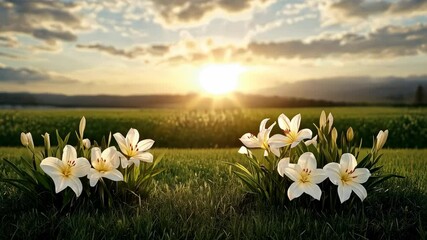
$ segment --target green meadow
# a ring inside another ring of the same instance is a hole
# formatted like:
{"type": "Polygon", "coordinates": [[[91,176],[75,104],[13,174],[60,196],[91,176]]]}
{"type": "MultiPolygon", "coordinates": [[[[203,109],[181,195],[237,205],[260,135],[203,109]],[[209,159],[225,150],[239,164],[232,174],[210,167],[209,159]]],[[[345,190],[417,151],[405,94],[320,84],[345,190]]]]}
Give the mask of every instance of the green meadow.
{"type": "MultiPolygon", "coordinates": [[[[257,133],[261,120],[269,117],[272,124],[282,112],[291,117],[301,112],[302,118],[301,127],[309,128],[316,133],[314,123],[318,124],[321,111],[332,112],[334,116],[334,124],[340,134],[351,126],[356,130],[356,137],[363,138],[364,146],[371,146],[373,137],[379,130],[390,129],[390,136],[387,143],[387,147],[398,148],[427,148],[427,130],[425,126],[427,121],[427,108],[389,107],[336,107],[334,108],[300,108],[272,109],[265,108],[257,109],[196,110],[164,109],[45,109],[0,110],[0,146],[21,146],[19,135],[22,131],[31,131],[36,145],[42,145],[43,139],[39,136],[47,132],[54,135],[56,128],[63,135],[72,131],[71,139],[73,143],[75,139],[74,132],[77,128],[81,117],[85,116],[87,120],[86,136],[93,140],[100,140],[111,131],[126,134],[130,127],[137,128],[143,138],[153,138],[156,142],[155,147],[180,148],[206,148],[239,147],[242,143],[237,139],[247,132],[257,133]]],[[[278,126],[274,131],[278,133],[278,126]]]]}
{"type": "MultiPolygon", "coordinates": [[[[89,204],[70,212],[60,213],[55,208],[39,209],[32,208],[18,190],[11,186],[0,182],[0,230],[2,239],[232,239],[300,239],[304,238],[327,239],[419,239],[427,237],[427,144],[426,134],[427,108],[356,107],[352,108],[326,108],[334,114],[334,123],[340,134],[352,125],[357,137],[363,137],[363,152],[368,152],[372,144],[372,139],[380,129],[389,129],[390,133],[380,165],[384,165],[382,172],[401,175],[406,178],[393,178],[383,183],[362,202],[352,194],[354,205],[344,204],[334,209],[320,211],[315,204],[302,207],[297,198],[285,207],[274,207],[256,200],[244,192],[242,184],[232,172],[228,162],[246,163],[245,157],[237,153],[240,136],[247,132],[257,133],[261,119],[268,117],[275,122],[280,113],[292,116],[298,113],[302,114],[301,126],[315,129],[312,123],[317,123],[322,108],[219,110],[206,111],[163,109],[144,110],[130,109],[80,109],[0,110],[0,159],[8,159],[19,164],[20,156],[27,154],[24,147],[20,147],[19,133],[23,131],[32,133],[37,147],[42,145],[41,133],[48,132],[53,136],[56,128],[63,135],[71,131],[74,138],[81,116],[87,117],[85,136],[98,141],[110,131],[125,134],[130,127],[138,128],[143,138],[152,138],[157,141],[151,151],[155,157],[165,154],[159,166],[166,170],[155,177],[153,192],[148,198],[107,209],[89,204]]],[[[11,177],[9,169],[0,163],[0,177],[11,177]]]]}

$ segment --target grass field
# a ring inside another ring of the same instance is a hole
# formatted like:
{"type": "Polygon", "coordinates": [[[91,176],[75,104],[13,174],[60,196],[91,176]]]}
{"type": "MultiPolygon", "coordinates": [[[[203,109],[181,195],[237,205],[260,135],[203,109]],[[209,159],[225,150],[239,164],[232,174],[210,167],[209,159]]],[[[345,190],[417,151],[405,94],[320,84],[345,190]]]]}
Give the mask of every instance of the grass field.
{"type": "MultiPolygon", "coordinates": [[[[47,132],[53,135],[57,128],[63,135],[72,131],[71,141],[74,142],[75,136],[74,132],[77,128],[81,117],[85,116],[87,120],[87,127],[85,135],[92,140],[100,140],[103,136],[108,135],[109,131],[126,133],[130,127],[137,128],[144,138],[151,138],[156,140],[156,148],[209,148],[238,147],[242,144],[237,139],[247,132],[257,133],[260,121],[265,118],[271,118],[271,122],[276,121],[281,112],[291,117],[298,113],[302,114],[301,127],[315,129],[312,123],[318,123],[318,118],[323,108],[289,108],[287,109],[255,109],[203,110],[153,109],[140,110],[136,109],[42,109],[0,110],[0,146],[20,146],[19,135],[22,131],[31,131],[36,145],[42,145],[43,139],[39,136],[47,132]]],[[[327,112],[331,111],[335,119],[334,124],[340,134],[351,125],[358,136],[363,138],[365,148],[372,145],[372,137],[377,134],[379,130],[390,129],[390,133],[387,146],[393,148],[427,148],[427,130],[425,126],[427,121],[427,108],[360,107],[339,108],[324,108],[327,112]]],[[[275,127],[275,132],[279,132],[279,128],[275,127]]]]}
{"type": "MultiPolygon", "coordinates": [[[[382,160],[385,172],[392,172],[405,176],[405,179],[393,179],[385,183],[374,197],[368,193],[368,198],[354,209],[339,209],[327,212],[319,212],[312,208],[302,208],[298,203],[298,199],[287,208],[275,208],[256,203],[242,193],[242,187],[236,177],[230,174],[230,169],[224,162],[243,161],[243,157],[234,149],[154,149],[155,156],[166,153],[161,164],[167,170],[156,177],[156,185],[153,195],[140,204],[126,205],[110,210],[87,207],[61,216],[56,210],[40,211],[36,209],[28,209],[18,198],[18,193],[8,186],[0,185],[0,193],[1,239],[45,239],[49,238],[70,239],[258,239],[299,239],[303,238],[326,239],[418,239],[427,237],[427,166],[427,150],[385,150],[382,160]]],[[[4,148],[0,149],[0,157],[18,161],[18,156],[23,153],[23,148],[4,148]]]]}

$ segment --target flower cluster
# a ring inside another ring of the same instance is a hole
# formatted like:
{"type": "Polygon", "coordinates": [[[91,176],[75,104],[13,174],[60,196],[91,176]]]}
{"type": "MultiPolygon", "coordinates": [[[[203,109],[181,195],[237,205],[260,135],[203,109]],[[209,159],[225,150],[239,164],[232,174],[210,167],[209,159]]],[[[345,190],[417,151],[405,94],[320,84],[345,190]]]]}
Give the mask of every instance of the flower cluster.
{"type": "Polygon", "coordinates": [[[300,129],[301,117],[299,113],[290,120],[285,114],[281,114],[277,121],[282,133],[270,136],[276,122],[266,129],[267,118],[261,121],[259,132],[256,136],[250,133],[244,134],[239,140],[245,145],[240,148],[239,153],[246,155],[249,160],[249,167],[244,166],[238,163],[232,164],[237,168],[234,172],[248,188],[248,193],[255,193],[270,201],[275,197],[282,200],[278,202],[283,205],[283,199],[279,197],[286,191],[288,199],[292,200],[299,197],[304,193],[317,200],[321,199],[323,193],[331,193],[330,189],[335,185],[341,204],[348,200],[353,192],[363,201],[367,196],[367,191],[363,184],[367,184],[370,188],[378,183],[380,179],[388,178],[391,176],[381,176],[377,171],[381,168],[375,167],[380,157],[377,152],[383,148],[388,136],[388,130],[379,132],[370,153],[358,163],[356,158],[361,150],[361,145],[355,141],[353,129],[350,127],[342,137],[340,150],[337,143],[338,131],[333,125],[334,118],[330,112],[327,118],[326,113],[322,111],[317,129],[317,134],[314,138],[311,129],[300,129]],[[264,160],[257,160],[256,155],[251,152],[250,148],[261,148],[264,153],[264,160]],[[370,181],[371,174],[376,174],[375,180],[370,181]],[[324,183],[328,178],[330,184],[324,183]],[[320,185],[328,189],[321,189],[320,185]]]}
{"type": "Polygon", "coordinates": [[[155,142],[150,139],[139,140],[139,130],[131,128],[125,137],[119,132],[112,134],[118,145],[119,150],[114,146],[110,146],[111,138],[111,131],[108,138],[108,143],[103,137],[101,146],[97,142],[83,137],[86,125],[86,120],[84,116],[79,123],[79,130],[76,134],[78,141],[78,146],[67,145],[70,133],[63,139],[56,132],[58,143],[56,148],[51,148],[50,136],[47,132],[42,136],[44,140],[44,151],[37,153],[31,133],[21,133],[21,143],[31,152],[33,165],[23,165],[30,168],[25,169],[9,161],[5,161],[14,168],[24,179],[12,179],[14,186],[21,186],[26,189],[31,189],[36,196],[40,191],[45,192],[54,191],[56,195],[69,187],[78,199],[84,191],[86,197],[98,193],[103,204],[105,199],[111,196],[112,192],[119,194],[127,191],[132,193],[132,195],[145,194],[153,177],[163,170],[154,169],[158,162],[147,167],[140,168],[140,162],[153,163],[153,155],[148,152],[155,142]],[[53,180],[52,190],[48,178],[53,180]],[[120,187],[122,191],[116,190],[120,187]]]}

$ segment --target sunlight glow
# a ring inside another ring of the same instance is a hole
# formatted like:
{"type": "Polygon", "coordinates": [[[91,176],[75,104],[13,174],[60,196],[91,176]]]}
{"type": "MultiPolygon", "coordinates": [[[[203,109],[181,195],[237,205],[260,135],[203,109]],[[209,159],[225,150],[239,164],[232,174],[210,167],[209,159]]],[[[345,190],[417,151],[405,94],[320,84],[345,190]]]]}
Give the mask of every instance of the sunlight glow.
{"type": "Polygon", "coordinates": [[[238,87],[240,75],[245,71],[245,68],[238,64],[213,64],[204,66],[200,71],[198,77],[198,81],[205,92],[215,95],[220,95],[232,92],[238,87]]]}

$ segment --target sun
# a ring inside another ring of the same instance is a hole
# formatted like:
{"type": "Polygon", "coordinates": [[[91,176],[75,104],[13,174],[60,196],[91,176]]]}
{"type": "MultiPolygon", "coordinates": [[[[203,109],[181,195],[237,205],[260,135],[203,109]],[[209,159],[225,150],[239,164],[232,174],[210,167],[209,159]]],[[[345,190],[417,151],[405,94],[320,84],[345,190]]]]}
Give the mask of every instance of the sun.
{"type": "Polygon", "coordinates": [[[198,76],[198,80],[203,90],[208,93],[214,95],[221,95],[229,93],[237,89],[239,82],[239,76],[243,73],[245,69],[241,65],[237,64],[211,64],[202,67],[200,71],[198,76]]]}

